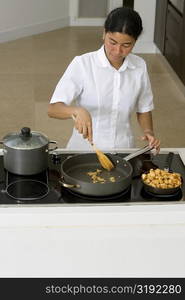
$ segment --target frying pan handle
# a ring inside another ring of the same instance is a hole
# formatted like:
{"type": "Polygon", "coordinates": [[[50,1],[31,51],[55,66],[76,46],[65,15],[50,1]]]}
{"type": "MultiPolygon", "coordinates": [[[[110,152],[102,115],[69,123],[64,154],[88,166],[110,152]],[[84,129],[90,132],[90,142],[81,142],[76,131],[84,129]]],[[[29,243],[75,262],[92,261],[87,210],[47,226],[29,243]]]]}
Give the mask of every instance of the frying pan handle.
{"type": "Polygon", "coordinates": [[[165,170],[168,172],[171,172],[171,166],[174,155],[174,153],[173,152],[169,152],[166,159],[164,169],[165,170]]]}
{"type": "Polygon", "coordinates": [[[138,150],[133,153],[130,154],[125,157],[124,156],[124,160],[129,161],[131,159],[136,157],[149,151],[153,149],[152,147],[148,145],[149,146],[146,146],[138,150]]]}
{"type": "Polygon", "coordinates": [[[59,183],[64,187],[69,188],[80,188],[80,185],[76,184],[69,184],[65,182],[63,177],[62,176],[60,181],[59,179],[59,183]]]}

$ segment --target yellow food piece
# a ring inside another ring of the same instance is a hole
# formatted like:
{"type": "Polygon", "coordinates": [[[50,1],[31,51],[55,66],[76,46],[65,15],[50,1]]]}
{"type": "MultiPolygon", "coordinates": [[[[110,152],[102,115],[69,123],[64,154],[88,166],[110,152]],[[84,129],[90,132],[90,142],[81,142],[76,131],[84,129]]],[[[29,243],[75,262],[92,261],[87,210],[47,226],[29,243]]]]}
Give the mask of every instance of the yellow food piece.
{"type": "MultiPolygon", "coordinates": [[[[87,175],[91,177],[93,183],[105,183],[106,181],[106,179],[101,176],[100,175],[102,171],[103,170],[97,169],[96,171],[88,172],[87,175]]],[[[116,180],[114,176],[110,176],[112,177],[109,177],[109,181],[113,182],[117,181],[116,180]]]]}
{"type": "Polygon", "coordinates": [[[108,179],[112,182],[115,182],[116,181],[114,176],[112,176],[108,179]]]}
{"type": "Polygon", "coordinates": [[[171,173],[164,170],[158,169],[150,169],[150,171],[146,174],[142,174],[142,176],[141,176],[144,183],[149,185],[155,188],[161,188],[163,189],[180,187],[182,183],[181,179],[181,175],[178,173],[171,173]]]}

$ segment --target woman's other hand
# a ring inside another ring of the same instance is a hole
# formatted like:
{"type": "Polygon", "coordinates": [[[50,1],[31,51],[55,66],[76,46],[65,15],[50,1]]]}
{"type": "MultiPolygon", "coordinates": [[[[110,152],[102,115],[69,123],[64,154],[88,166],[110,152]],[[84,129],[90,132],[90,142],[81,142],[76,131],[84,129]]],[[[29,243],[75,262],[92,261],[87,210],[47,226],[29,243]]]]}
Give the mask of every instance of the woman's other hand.
{"type": "Polygon", "coordinates": [[[149,145],[150,146],[155,149],[156,149],[156,154],[158,154],[160,150],[160,140],[156,138],[152,132],[145,132],[141,139],[144,140],[148,141],[149,145]]]}
{"type": "Polygon", "coordinates": [[[81,107],[77,107],[79,108],[76,108],[74,114],[73,113],[73,118],[75,122],[75,127],[78,132],[83,135],[83,138],[88,139],[88,140],[91,144],[93,140],[92,125],[92,119],[90,113],[85,109],[81,107]]]}

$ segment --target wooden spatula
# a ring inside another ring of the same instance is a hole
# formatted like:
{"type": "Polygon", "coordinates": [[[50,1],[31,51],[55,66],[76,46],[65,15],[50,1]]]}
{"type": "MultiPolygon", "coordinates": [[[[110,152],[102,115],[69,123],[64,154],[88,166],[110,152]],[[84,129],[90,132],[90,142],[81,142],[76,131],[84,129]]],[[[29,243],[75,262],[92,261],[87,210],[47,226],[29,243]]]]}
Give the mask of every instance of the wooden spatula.
{"type": "MultiPolygon", "coordinates": [[[[113,169],[115,167],[109,158],[100,150],[93,144],[95,143],[90,143],[93,148],[93,149],[96,153],[97,156],[100,163],[103,168],[109,171],[113,169]]],[[[73,120],[76,120],[76,118],[73,114],[72,116],[73,120]]]]}
{"type": "Polygon", "coordinates": [[[101,150],[97,149],[97,147],[93,144],[91,144],[93,148],[96,153],[97,156],[100,163],[103,168],[109,171],[113,169],[115,167],[111,161],[101,150]]]}

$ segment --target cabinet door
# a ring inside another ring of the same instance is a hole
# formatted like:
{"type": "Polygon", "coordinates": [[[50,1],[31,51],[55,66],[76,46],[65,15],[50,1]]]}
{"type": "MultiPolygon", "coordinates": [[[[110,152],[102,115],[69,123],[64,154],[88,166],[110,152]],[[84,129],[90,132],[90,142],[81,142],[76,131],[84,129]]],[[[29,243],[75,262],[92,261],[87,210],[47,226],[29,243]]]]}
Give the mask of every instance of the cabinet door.
{"type": "Polygon", "coordinates": [[[182,47],[181,52],[182,68],[182,76],[181,78],[185,86],[185,2],[184,0],[184,4],[183,19],[183,26],[182,33],[183,31],[182,38],[182,47]]]}
{"type": "Polygon", "coordinates": [[[166,18],[168,0],[157,0],[156,3],[156,9],[155,24],[154,41],[157,46],[162,53],[164,53],[165,37],[166,18]]]}
{"type": "Polygon", "coordinates": [[[182,64],[181,56],[182,42],[183,18],[169,3],[167,11],[166,32],[165,48],[164,53],[165,56],[173,68],[177,73],[180,77],[181,76],[182,64]]]}

